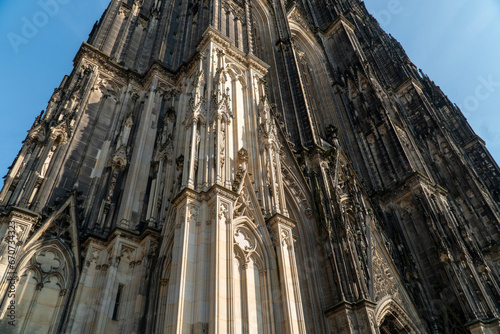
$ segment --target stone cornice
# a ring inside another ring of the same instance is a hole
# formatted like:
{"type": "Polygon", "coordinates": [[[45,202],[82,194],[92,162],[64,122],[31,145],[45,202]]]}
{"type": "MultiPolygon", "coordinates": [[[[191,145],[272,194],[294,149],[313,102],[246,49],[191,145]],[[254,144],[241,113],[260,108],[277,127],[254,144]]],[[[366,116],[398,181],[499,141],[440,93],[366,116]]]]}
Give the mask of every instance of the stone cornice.
{"type": "Polygon", "coordinates": [[[223,48],[227,56],[232,58],[248,67],[248,68],[252,68],[258,71],[263,75],[267,72],[270,66],[252,54],[247,54],[235,47],[233,41],[220,33],[219,31],[214,28],[209,26],[202,36],[198,44],[198,51],[201,52],[207,47],[210,42],[214,43],[223,48]]]}
{"type": "Polygon", "coordinates": [[[278,213],[276,213],[266,221],[273,228],[274,228],[278,225],[283,225],[291,229],[293,229],[296,225],[296,221],[290,218],[278,213]]]}
{"type": "Polygon", "coordinates": [[[401,95],[411,88],[411,86],[420,90],[424,89],[423,88],[422,84],[412,77],[410,77],[401,84],[395,89],[395,92],[400,95],[401,95]]]}
{"type": "Polygon", "coordinates": [[[87,249],[90,244],[92,243],[97,244],[106,248],[107,242],[106,238],[103,237],[95,234],[89,234],[81,245],[82,245],[82,249],[87,249]]]}
{"type": "Polygon", "coordinates": [[[312,31],[311,26],[313,25],[307,19],[300,8],[294,5],[290,11],[289,10],[287,16],[289,20],[289,21],[293,22],[310,31],[312,31]]]}
{"type": "Polygon", "coordinates": [[[86,43],[82,43],[82,46],[75,57],[74,62],[75,66],[84,60],[90,61],[95,65],[105,69],[115,74],[114,80],[121,82],[124,85],[130,81],[134,81],[139,85],[145,87],[149,86],[155,76],[165,83],[173,86],[177,78],[176,74],[160,62],[156,61],[151,62],[147,70],[142,74],[131,69],[122,66],[111,60],[109,56],[91,45],[86,43]]]}
{"type": "Polygon", "coordinates": [[[346,309],[350,310],[357,309],[365,307],[370,309],[375,310],[377,303],[365,299],[361,299],[361,300],[354,302],[342,301],[336,304],[329,308],[325,311],[325,315],[328,317],[335,314],[340,311],[342,312],[346,310],[346,309]]]}
{"type": "MultiPolygon", "coordinates": [[[[124,85],[132,80],[142,87],[148,87],[151,83],[154,77],[158,77],[160,81],[168,85],[174,86],[178,84],[178,80],[183,77],[185,73],[190,73],[198,64],[197,60],[202,57],[202,52],[198,51],[185,63],[175,71],[171,70],[161,62],[157,60],[152,61],[147,69],[143,74],[123,66],[111,60],[109,56],[93,46],[84,42],[74,59],[74,63],[75,67],[84,60],[86,60],[101,68],[111,72],[116,75],[114,79],[124,85]]],[[[212,27],[209,27],[203,35],[199,42],[198,50],[203,50],[211,42],[215,43],[225,50],[227,56],[233,59],[247,67],[254,69],[262,75],[266,74],[270,66],[252,54],[246,54],[234,46],[231,40],[212,27]]]]}
{"type": "Polygon", "coordinates": [[[140,83],[144,82],[144,76],[135,71],[124,67],[111,60],[110,57],[90,44],[84,42],[81,46],[74,59],[74,63],[75,69],[79,63],[84,59],[88,60],[93,61],[95,65],[99,65],[103,67],[117,75],[119,77],[113,79],[126,79],[130,80],[131,79],[135,80],[140,83]]]}
{"type": "Polygon", "coordinates": [[[109,235],[107,242],[110,243],[116,238],[119,237],[129,240],[133,242],[140,243],[149,236],[153,236],[154,238],[158,238],[161,234],[159,230],[150,228],[150,227],[146,228],[140,233],[118,227],[116,227],[109,235]]]}
{"type": "Polygon", "coordinates": [[[117,227],[112,230],[107,238],[98,235],[90,234],[87,237],[84,243],[82,244],[83,248],[87,248],[90,243],[95,243],[100,245],[106,248],[115,238],[120,237],[138,243],[142,242],[145,239],[150,236],[156,239],[160,237],[161,233],[158,229],[156,229],[149,227],[145,228],[142,232],[133,231],[117,227]]]}
{"type": "Polygon", "coordinates": [[[9,211],[1,215],[5,217],[9,220],[11,220],[15,218],[29,222],[33,224],[35,224],[41,219],[40,215],[30,210],[24,208],[14,207],[10,207],[9,211]]]}
{"type": "MultiPolygon", "coordinates": [[[[471,331],[475,329],[482,329],[483,326],[489,327],[493,325],[499,325],[500,324],[500,320],[497,318],[493,318],[489,319],[475,319],[470,321],[463,326],[467,328],[471,331]]],[[[494,327],[498,328],[498,326],[494,327]]],[[[496,329],[494,328],[492,327],[492,329],[496,329]]]]}
{"type": "Polygon", "coordinates": [[[187,199],[202,201],[214,199],[216,196],[221,195],[226,198],[232,201],[236,201],[239,196],[236,192],[217,184],[216,184],[206,191],[199,192],[187,187],[182,190],[171,202],[176,208],[183,203],[187,199]]]}
{"type": "Polygon", "coordinates": [[[328,36],[332,35],[332,33],[336,32],[340,27],[344,27],[346,26],[352,30],[353,31],[355,30],[355,26],[350,22],[342,15],[340,15],[323,31],[323,35],[328,36]]]}
{"type": "Polygon", "coordinates": [[[177,207],[181,205],[185,200],[189,199],[193,200],[197,200],[200,194],[196,191],[190,188],[185,187],[172,201],[171,201],[174,206],[177,207]]]}
{"type": "Polygon", "coordinates": [[[232,201],[236,201],[239,196],[237,193],[227,188],[221,186],[217,184],[216,184],[210,188],[206,193],[209,198],[212,199],[219,195],[221,195],[231,200],[232,201]]]}
{"type": "Polygon", "coordinates": [[[379,198],[382,203],[398,202],[398,199],[405,197],[409,193],[414,189],[420,186],[424,185],[430,188],[443,195],[445,195],[449,192],[447,190],[440,186],[431,182],[429,178],[423,174],[419,172],[415,172],[397,185],[390,189],[380,194],[375,195],[374,197],[379,198]]]}
{"type": "Polygon", "coordinates": [[[484,146],[485,145],[485,141],[483,139],[476,135],[468,141],[462,145],[462,147],[465,151],[466,150],[475,145],[479,143],[480,144],[484,146]]]}
{"type": "Polygon", "coordinates": [[[149,66],[145,73],[146,88],[148,87],[155,76],[161,79],[161,81],[167,84],[174,85],[177,78],[172,71],[160,62],[155,60],[149,66]]]}

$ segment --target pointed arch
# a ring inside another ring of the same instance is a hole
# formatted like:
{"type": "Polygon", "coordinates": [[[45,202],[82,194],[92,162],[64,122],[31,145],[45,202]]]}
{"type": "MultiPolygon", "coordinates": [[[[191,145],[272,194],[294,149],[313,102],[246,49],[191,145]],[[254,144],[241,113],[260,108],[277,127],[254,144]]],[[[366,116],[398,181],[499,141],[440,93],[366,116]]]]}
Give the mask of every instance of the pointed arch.
{"type": "Polygon", "coordinates": [[[234,318],[234,333],[241,333],[247,332],[252,333],[271,333],[271,324],[269,319],[272,319],[272,292],[270,274],[274,270],[269,252],[269,244],[271,241],[266,229],[264,229],[255,222],[244,215],[233,220],[232,224],[233,228],[233,255],[232,266],[233,278],[232,283],[233,301],[231,306],[233,310],[234,318]]]}
{"type": "Polygon", "coordinates": [[[274,26],[269,23],[274,21],[272,15],[272,10],[265,1],[256,1],[252,3],[253,32],[253,42],[255,55],[269,64],[273,58],[272,49],[265,47],[267,45],[273,45],[277,39],[277,33],[274,26]]]}
{"type": "Polygon", "coordinates": [[[77,201],[73,193],[64,203],[61,207],[52,214],[32,236],[31,236],[23,247],[23,252],[27,253],[29,248],[30,250],[35,243],[44,238],[52,237],[60,240],[62,237],[66,237],[66,245],[60,245],[65,248],[70,247],[69,251],[73,253],[76,268],[80,267],[80,243],[77,222],[77,215],[76,213],[77,201]],[[63,218],[65,222],[60,221],[63,218]]]}
{"type": "MultiPolygon", "coordinates": [[[[162,233],[163,237],[158,256],[158,261],[152,274],[151,284],[152,288],[149,293],[150,299],[150,309],[153,313],[152,321],[148,322],[146,333],[157,333],[165,331],[168,308],[169,285],[171,277],[172,267],[172,256],[174,241],[174,233],[171,233],[173,228],[165,228],[162,233]]],[[[176,212],[171,205],[166,215],[166,217],[162,225],[166,225],[171,227],[175,224],[176,218],[176,212]]]]}
{"type": "Polygon", "coordinates": [[[299,275],[300,288],[305,319],[310,319],[306,323],[306,332],[328,332],[323,316],[325,305],[332,305],[339,299],[336,297],[337,291],[332,264],[323,247],[321,237],[322,231],[314,216],[312,209],[312,196],[306,183],[300,174],[296,172],[299,168],[293,161],[284,161],[282,156],[282,171],[286,204],[288,212],[290,218],[297,222],[293,232],[297,239],[295,248],[297,271],[306,275],[299,275]]]}
{"type": "MultiPolygon", "coordinates": [[[[234,207],[234,218],[245,216],[251,221],[256,229],[260,226],[266,226],[266,222],[265,218],[262,213],[260,208],[259,201],[255,193],[251,178],[247,173],[243,180],[243,185],[240,192],[240,195],[236,201],[234,207]]],[[[266,240],[264,245],[271,245],[271,240],[266,240]]]]}
{"type": "Polygon", "coordinates": [[[31,236],[19,251],[16,267],[13,271],[16,277],[11,277],[2,282],[0,309],[3,317],[10,301],[16,299],[20,303],[16,313],[21,331],[28,332],[35,330],[35,324],[37,332],[55,332],[60,330],[63,323],[63,318],[68,314],[67,310],[79,275],[80,258],[79,253],[80,248],[76,218],[76,195],[72,194],[31,236]],[[15,296],[9,294],[7,287],[12,284],[15,279],[15,296]]]}
{"type": "Polygon", "coordinates": [[[248,91],[248,84],[247,79],[245,76],[245,69],[235,63],[233,63],[228,60],[225,70],[230,79],[229,82],[228,87],[230,87],[228,105],[229,103],[231,111],[232,137],[232,144],[233,142],[235,152],[239,151],[242,147],[248,147],[248,141],[245,129],[249,126],[248,121],[248,103],[247,103],[249,94],[248,91]]]}
{"type": "Polygon", "coordinates": [[[14,272],[18,273],[17,283],[14,290],[16,295],[5,294],[2,303],[2,314],[11,300],[15,298],[18,306],[16,310],[16,316],[22,332],[32,332],[36,329],[40,333],[56,332],[61,325],[65,307],[67,307],[70,293],[73,289],[76,279],[75,261],[68,246],[56,238],[52,240],[40,240],[34,243],[24,254],[14,272]]]}
{"type": "MultiPolygon", "coordinates": [[[[267,262],[268,255],[266,253],[266,247],[263,245],[267,244],[265,236],[261,233],[258,225],[247,217],[243,216],[244,217],[239,217],[233,220],[233,232],[234,236],[233,240],[239,247],[243,252],[252,253],[256,252],[267,262]]],[[[248,254],[249,257],[252,254],[248,254]]]]}
{"type": "Polygon", "coordinates": [[[303,222],[312,219],[311,200],[311,196],[310,191],[301,175],[296,172],[299,168],[299,167],[295,165],[293,161],[288,161],[282,157],[281,166],[282,179],[284,183],[286,206],[289,212],[291,207],[295,208],[292,219],[296,220],[298,222],[303,222]]]}
{"type": "Polygon", "coordinates": [[[323,112],[334,109],[332,91],[327,83],[331,83],[332,79],[330,75],[330,70],[327,64],[327,60],[322,48],[318,43],[312,33],[305,29],[294,21],[290,21],[290,28],[296,54],[296,58],[308,105],[311,111],[316,124],[317,128],[324,130],[324,126],[335,123],[333,117],[334,112],[323,112]]]}
{"type": "Polygon", "coordinates": [[[247,80],[245,77],[245,69],[240,66],[238,66],[238,64],[228,61],[226,65],[226,73],[228,74],[232,81],[237,80],[241,83],[242,87],[245,88],[248,86],[247,80]]]}
{"type": "Polygon", "coordinates": [[[377,325],[380,330],[382,334],[411,333],[417,333],[419,332],[417,328],[414,324],[410,317],[405,311],[393,298],[387,298],[380,302],[376,309],[376,319],[377,325]]]}

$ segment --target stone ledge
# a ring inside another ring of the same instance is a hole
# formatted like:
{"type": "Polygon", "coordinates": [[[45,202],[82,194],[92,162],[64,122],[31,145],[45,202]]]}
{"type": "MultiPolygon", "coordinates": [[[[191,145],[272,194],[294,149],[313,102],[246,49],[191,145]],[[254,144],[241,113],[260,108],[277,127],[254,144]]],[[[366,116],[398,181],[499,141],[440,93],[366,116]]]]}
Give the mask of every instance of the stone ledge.
{"type": "Polygon", "coordinates": [[[361,300],[354,302],[342,301],[332,306],[326,310],[324,312],[326,316],[326,317],[330,317],[336,313],[345,309],[357,309],[365,307],[375,309],[377,303],[365,299],[361,299],[361,300]]]}

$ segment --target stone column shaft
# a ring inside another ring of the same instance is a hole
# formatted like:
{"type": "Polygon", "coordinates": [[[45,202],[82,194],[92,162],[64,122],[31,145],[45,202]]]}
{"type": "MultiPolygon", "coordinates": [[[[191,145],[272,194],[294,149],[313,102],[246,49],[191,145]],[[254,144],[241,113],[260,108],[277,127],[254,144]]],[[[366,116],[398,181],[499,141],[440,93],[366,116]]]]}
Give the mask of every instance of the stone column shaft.
{"type": "Polygon", "coordinates": [[[299,285],[297,269],[295,258],[294,242],[292,233],[292,229],[295,227],[295,223],[287,217],[277,214],[270,219],[269,224],[274,232],[276,249],[280,273],[279,275],[281,280],[280,284],[281,288],[282,302],[284,315],[284,321],[286,328],[286,332],[291,334],[300,333],[306,333],[299,285]]]}

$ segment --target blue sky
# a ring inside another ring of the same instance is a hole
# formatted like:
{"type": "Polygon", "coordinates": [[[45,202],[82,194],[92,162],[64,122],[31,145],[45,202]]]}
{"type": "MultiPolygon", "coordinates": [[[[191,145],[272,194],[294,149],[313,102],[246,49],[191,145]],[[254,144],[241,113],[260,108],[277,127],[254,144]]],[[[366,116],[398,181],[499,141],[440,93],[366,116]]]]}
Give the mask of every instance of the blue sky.
{"type": "Polygon", "coordinates": [[[451,101],[459,105],[475,132],[486,141],[487,147],[497,162],[500,162],[500,0],[482,0],[476,1],[464,0],[365,0],[368,9],[378,20],[382,27],[400,41],[412,61],[428,75],[447,94],[451,101]]]}
{"type": "MultiPolygon", "coordinates": [[[[460,105],[475,131],[487,142],[487,146],[495,158],[500,162],[500,3],[495,0],[472,1],[468,0],[365,0],[367,7],[379,20],[383,28],[399,40],[415,64],[431,77],[456,104],[460,105]]],[[[4,176],[16,155],[35,117],[45,108],[54,88],[58,86],[64,75],[71,72],[73,59],[82,42],[86,40],[91,28],[107,6],[108,0],[0,0],[0,106],[0,175],[4,176]],[[50,2],[58,5],[47,6],[50,2]]]]}

